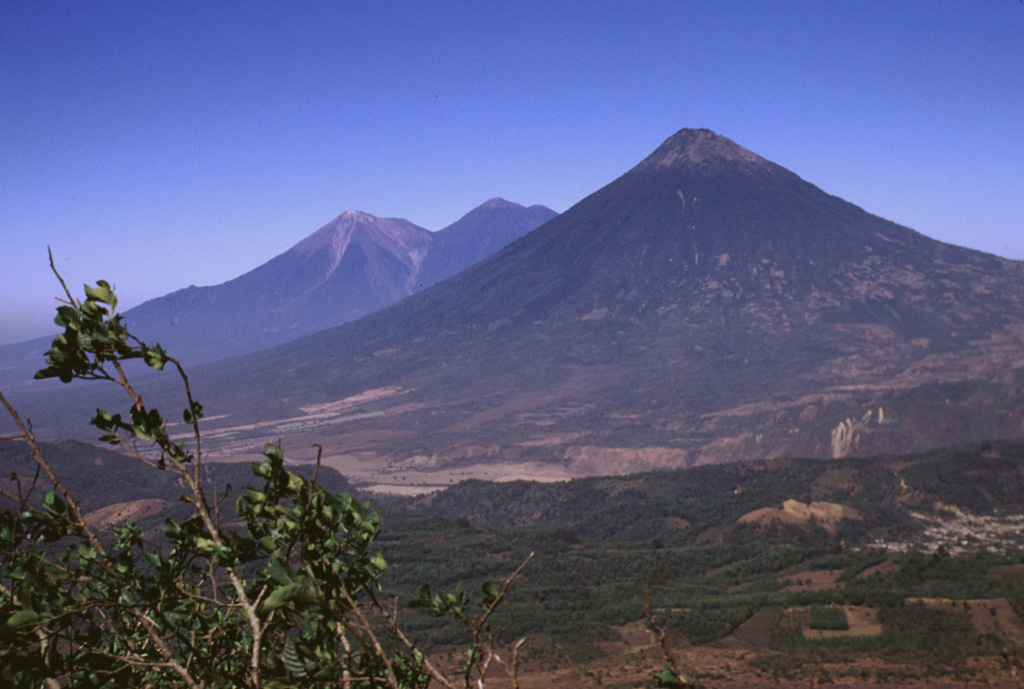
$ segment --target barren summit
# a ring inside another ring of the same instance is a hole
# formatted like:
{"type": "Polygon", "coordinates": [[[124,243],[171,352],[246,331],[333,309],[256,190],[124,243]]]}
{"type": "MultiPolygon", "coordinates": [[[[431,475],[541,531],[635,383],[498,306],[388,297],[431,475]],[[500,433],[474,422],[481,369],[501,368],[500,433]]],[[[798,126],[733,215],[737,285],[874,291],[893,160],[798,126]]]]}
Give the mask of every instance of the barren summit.
{"type": "Polygon", "coordinates": [[[667,167],[683,163],[700,164],[710,160],[739,161],[754,163],[768,163],[764,159],[729,139],[706,129],[682,129],[667,140],[637,167],[642,168],[648,166],[658,166],[667,167]]]}

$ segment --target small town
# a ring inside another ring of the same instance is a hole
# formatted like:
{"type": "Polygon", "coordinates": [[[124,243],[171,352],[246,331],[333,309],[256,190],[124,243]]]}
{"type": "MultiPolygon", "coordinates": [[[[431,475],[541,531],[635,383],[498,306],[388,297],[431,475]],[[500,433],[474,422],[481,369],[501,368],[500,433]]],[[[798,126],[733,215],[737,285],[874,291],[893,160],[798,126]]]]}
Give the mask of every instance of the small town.
{"type": "Polygon", "coordinates": [[[927,514],[917,511],[909,513],[922,524],[922,531],[918,540],[889,542],[879,538],[866,547],[891,552],[920,552],[935,553],[940,552],[953,556],[968,554],[979,554],[1006,555],[1024,548],[1024,515],[1019,514],[1001,515],[975,515],[955,507],[940,506],[940,514],[927,514]]]}

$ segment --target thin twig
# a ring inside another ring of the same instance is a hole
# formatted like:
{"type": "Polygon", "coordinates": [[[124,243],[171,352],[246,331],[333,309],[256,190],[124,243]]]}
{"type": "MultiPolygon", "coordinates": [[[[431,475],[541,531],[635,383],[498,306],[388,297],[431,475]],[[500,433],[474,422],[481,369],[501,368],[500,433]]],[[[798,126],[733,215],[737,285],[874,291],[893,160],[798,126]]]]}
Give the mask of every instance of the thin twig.
{"type": "Polygon", "coordinates": [[[675,656],[668,647],[665,630],[656,623],[651,606],[650,600],[653,583],[656,577],[666,564],[662,561],[652,572],[645,586],[644,599],[644,610],[647,623],[656,642],[660,647],[667,666],[674,676],[684,684],[690,684],[690,679],[680,671],[680,666],[675,656]]]}
{"type": "Polygon", "coordinates": [[[48,245],[47,250],[49,259],[49,263],[51,270],[57,278],[67,298],[66,304],[71,306],[75,306],[76,302],[62,277],[56,267],[54,261],[51,248],[48,245]]]}

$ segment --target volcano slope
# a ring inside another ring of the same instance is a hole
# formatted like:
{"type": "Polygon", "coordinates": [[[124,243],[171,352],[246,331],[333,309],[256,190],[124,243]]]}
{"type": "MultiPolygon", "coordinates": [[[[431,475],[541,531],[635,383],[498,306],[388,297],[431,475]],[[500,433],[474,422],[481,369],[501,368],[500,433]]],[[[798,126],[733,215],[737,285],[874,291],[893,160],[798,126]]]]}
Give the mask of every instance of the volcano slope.
{"type": "Polygon", "coordinates": [[[259,354],[196,370],[200,396],[218,419],[222,452],[243,452],[258,439],[286,437],[286,445],[324,444],[328,455],[371,453],[392,469],[432,470],[500,463],[515,475],[551,469],[555,478],[784,455],[831,457],[916,450],[959,442],[1020,436],[1024,427],[1024,264],[942,243],[863,211],[711,131],[686,129],[675,134],[633,169],[492,257],[381,312],[259,354]]]}

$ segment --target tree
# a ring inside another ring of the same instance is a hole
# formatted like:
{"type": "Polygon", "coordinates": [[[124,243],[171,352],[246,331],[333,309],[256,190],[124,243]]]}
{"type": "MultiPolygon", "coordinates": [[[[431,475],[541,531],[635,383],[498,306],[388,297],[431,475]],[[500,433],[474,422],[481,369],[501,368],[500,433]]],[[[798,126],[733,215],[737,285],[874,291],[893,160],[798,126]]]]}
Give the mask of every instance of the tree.
{"type": "Polygon", "coordinates": [[[89,526],[77,501],[48,462],[33,432],[1,392],[0,400],[18,430],[0,440],[25,442],[38,468],[32,478],[12,476],[11,488],[0,491],[16,508],[0,510],[0,682],[12,687],[242,687],[274,689],[294,686],[413,689],[435,682],[449,688],[480,684],[492,664],[504,665],[515,685],[520,639],[506,662],[496,653],[500,635],[488,623],[526,562],[499,585],[489,583],[474,597],[462,591],[433,594],[425,586],[414,604],[464,621],[471,639],[466,661],[455,679],[445,676],[404,634],[397,621],[397,603],[387,605],[378,582],[387,565],[383,553],[373,549],[381,525],[378,514],[346,494],[332,494],[286,468],[281,448],[267,444],[263,462],[252,465],[258,485],[246,487],[235,502],[235,518],[225,516],[226,492],[209,492],[202,481],[202,405],[193,398],[188,377],[180,363],[157,345],[147,345],[129,332],[118,313],[115,292],[105,280],[85,289],[85,300],[75,300],[58,273],[65,296],[55,320],[65,331],[55,339],[37,378],[104,381],[121,389],[130,405],[125,415],[98,410],[91,423],[102,432],[101,440],[120,447],[149,470],[170,472],[182,482],[192,515],[182,521],[166,520],[161,538],[149,538],[131,521],[106,533],[89,526]],[[161,412],[149,408],[126,374],[124,362],[137,359],[156,370],[175,369],[183,387],[182,418],[190,430],[188,440],[172,439],[161,412]]]}

